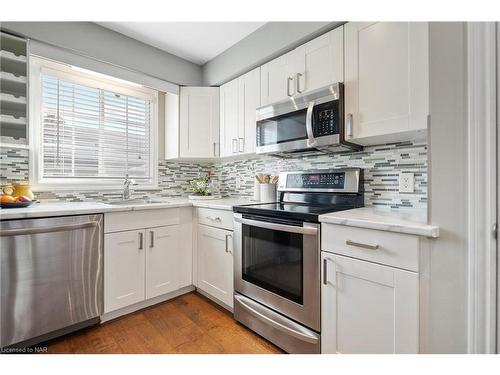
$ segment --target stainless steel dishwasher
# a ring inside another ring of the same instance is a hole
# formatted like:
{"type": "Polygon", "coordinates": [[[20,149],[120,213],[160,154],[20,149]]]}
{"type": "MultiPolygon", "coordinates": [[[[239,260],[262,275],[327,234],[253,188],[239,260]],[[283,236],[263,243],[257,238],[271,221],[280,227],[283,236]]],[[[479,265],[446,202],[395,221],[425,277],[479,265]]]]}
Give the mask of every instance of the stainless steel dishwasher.
{"type": "Polygon", "coordinates": [[[98,322],[103,310],[103,266],[102,215],[83,215],[77,216],[0,221],[0,293],[0,348],[15,344],[32,345],[98,322]]]}

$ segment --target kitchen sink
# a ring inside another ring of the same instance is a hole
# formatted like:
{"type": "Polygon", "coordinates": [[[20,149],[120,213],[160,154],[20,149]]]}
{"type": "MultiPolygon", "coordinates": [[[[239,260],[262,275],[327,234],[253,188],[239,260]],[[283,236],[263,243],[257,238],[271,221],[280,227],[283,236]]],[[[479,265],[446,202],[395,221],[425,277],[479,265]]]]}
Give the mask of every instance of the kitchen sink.
{"type": "Polygon", "coordinates": [[[126,200],[120,200],[116,201],[106,202],[106,204],[113,205],[132,205],[136,204],[138,205],[149,204],[168,203],[168,201],[161,200],[147,199],[130,199],[126,200]]]}

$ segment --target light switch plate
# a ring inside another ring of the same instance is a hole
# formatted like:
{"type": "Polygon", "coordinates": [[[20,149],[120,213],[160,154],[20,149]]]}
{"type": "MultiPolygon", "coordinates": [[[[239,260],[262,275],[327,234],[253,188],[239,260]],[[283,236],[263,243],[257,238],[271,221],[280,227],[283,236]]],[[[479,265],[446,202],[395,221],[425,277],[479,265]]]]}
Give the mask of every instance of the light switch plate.
{"type": "Polygon", "coordinates": [[[399,192],[402,193],[413,193],[414,191],[414,173],[412,172],[400,172],[399,177],[399,192]]]}

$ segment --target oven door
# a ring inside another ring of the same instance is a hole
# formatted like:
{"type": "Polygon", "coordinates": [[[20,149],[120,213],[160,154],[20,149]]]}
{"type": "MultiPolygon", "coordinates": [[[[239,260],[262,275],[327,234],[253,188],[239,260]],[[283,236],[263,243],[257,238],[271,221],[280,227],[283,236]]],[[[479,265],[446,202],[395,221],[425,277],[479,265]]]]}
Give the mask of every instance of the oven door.
{"type": "Polygon", "coordinates": [[[235,218],[234,286],[236,291],[316,331],[320,332],[320,278],[319,263],[320,251],[319,247],[320,229],[319,224],[246,215],[236,213],[235,218]]]}

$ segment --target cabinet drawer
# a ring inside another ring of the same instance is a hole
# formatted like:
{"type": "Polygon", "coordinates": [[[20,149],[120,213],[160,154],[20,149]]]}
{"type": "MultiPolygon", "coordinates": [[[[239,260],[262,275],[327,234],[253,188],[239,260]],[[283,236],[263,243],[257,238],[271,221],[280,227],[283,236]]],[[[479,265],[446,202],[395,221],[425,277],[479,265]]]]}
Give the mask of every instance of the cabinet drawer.
{"type": "Polygon", "coordinates": [[[419,236],[395,233],[369,229],[365,229],[333,224],[322,224],[321,249],[328,252],[339,254],[368,261],[414,271],[418,272],[419,260],[419,236]]]}
{"type": "Polygon", "coordinates": [[[106,233],[137,229],[162,226],[180,224],[180,208],[167,208],[165,209],[153,209],[106,213],[104,219],[104,232],[106,233]]]}
{"type": "Polygon", "coordinates": [[[213,209],[205,208],[198,208],[198,223],[210,226],[222,228],[232,231],[234,227],[234,223],[233,212],[231,211],[213,209]]]}

